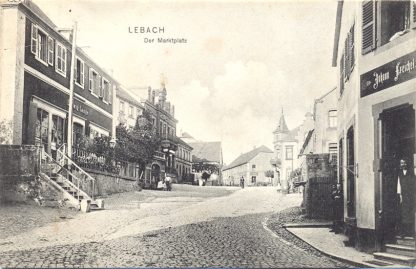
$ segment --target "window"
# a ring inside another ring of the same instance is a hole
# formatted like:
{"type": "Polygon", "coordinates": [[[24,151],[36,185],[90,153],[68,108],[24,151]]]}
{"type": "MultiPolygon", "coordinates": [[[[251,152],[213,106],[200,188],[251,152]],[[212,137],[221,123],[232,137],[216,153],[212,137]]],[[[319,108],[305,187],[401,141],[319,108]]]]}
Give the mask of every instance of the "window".
{"type": "Polygon", "coordinates": [[[78,148],[83,141],[84,133],[83,125],[74,122],[73,125],[73,145],[78,148]]]}
{"type": "Polygon", "coordinates": [[[48,142],[49,122],[49,113],[46,111],[39,108],[37,110],[37,117],[35,135],[35,144],[37,145],[41,145],[43,146],[45,151],[48,152],[48,148],[49,140],[48,142]]]}
{"type": "Polygon", "coordinates": [[[280,149],[278,148],[277,147],[276,152],[277,159],[280,159],[281,158],[280,153],[280,149]]]}
{"type": "Polygon", "coordinates": [[[344,71],[343,73],[344,81],[348,81],[352,72],[353,68],[355,64],[355,57],[354,52],[355,54],[354,47],[355,47],[354,42],[354,24],[350,29],[345,40],[344,45],[344,54],[343,67],[344,71]]]}
{"type": "Polygon", "coordinates": [[[98,73],[92,68],[90,68],[89,77],[89,89],[92,93],[94,95],[98,97],[99,93],[99,90],[100,86],[98,73]]]}
{"type": "Polygon", "coordinates": [[[102,92],[101,97],[102,97],[104,102],[109,103],[110,84],[108,80],[103,77],[102,79],[102,83],[101,92],[102,92]]]}
{"type": "Polygon", "coordinates": [[[55,67],[57,72],[65,77],[66,77],[66,65],[67,55],[66,48],[61,44],[57,42],[56,43],[56,65],[55,67]]]}
{"type": "Polygon", "coordinates": [[[53,65],[53,39],[47,35],[48,34],[36,25],[32,23],[31,30],[31,51],[35,56],[35,58],[41,62],[46,65],[51,64],[49,65],[53,65]]]}
{"type": "Polygon", "coordinates": [[[256,181],[256,176],[252,176],[251,181],[251,183],[254,183],[255,185],[256,181]]]}
{"type": "Polygon", "coordinates": [[[55,142],[57,147],[61,146],[64,143],[65,139],[65,119],[60,117],[56,115],[53,115],[52,118],[52,125],[53,123],[52,130],[52,141],[55,142]]]}
{"type": "Polygon", "coordinates": [[[124,114],[124,102],[120,100],[120,114],[124,114]]]}
{"type": "Polygon", "coordinates": [[[337,127],[337,110],[330,110],[328,113],[328,118],[329,128],[333,128],[337,127]]]}
{"type": "Polygon", "coordinates": [[[363,55],[375,49],[379,45],[381,46],[408,32],[408,29],[416,27],[416,4],[414,0],[412,1],[364,1],[362,5],[362,53],[363,55]],[[381,27],[378,30],[377,27],[381,27]]]}
{"type": "Polygon", "coordinates": [[[337,143],[329,143],[329,147],[328,151],[330,155],[330,161],[334,163],[336,163],[337,159],[338,149],[337,143]]]}
{"type": "Polygon", "coordinates": [[[128,114],[130,118],[133,118],[134,117],[133,112],[133,106],[130,105],[129,107],[128,114]]]}
{"type": "Polygon", "coordinates": [[[50,37],[48,37],[48,63],[49,65],[53,65],[54,59],[54,40],[50,37]]]}
{"type": "Polygon", "coordinates": [[[382,19],[381,22],[381,46],[389,42],[402,34],[401,32],[405,30],[410,28],[410,1],[381,1],[380,6],[380,14],[382,19]]]}
{"type": "Polygon", "coordinates": [[[81,59],[77,58],[76,60],[75,71],[75,81],[80,87],[84,88],[84,63],[81,59]]]}
{"type": "Polygon", "coordinates": [[[255,169],[256,167],[256,165],[254,163],[252,166],[252,169],[255,169]]]}
{"type": "Polygon", "coordinates": [[[286,147],[286,160],[292,160],[293,158],[293,146],[290,146],[286,147]]]}

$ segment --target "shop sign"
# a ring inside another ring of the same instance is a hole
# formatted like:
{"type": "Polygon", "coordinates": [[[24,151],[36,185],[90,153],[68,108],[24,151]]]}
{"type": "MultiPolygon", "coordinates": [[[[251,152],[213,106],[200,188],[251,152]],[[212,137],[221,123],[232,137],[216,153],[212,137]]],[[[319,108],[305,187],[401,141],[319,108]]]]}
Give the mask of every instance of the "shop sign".
{"type": "Polygon", "coordinates": [[[74,104],[73,107],[73,109],[85,115],[86,116],[88,116],[89,113],[87,109],[81,105],[77,104],[74,104]]]}
{"type": "Polygon", "coordinates": [[[399,84],[407,81],[416,77],[416,51],[408,54],[390,62],[372,70],[361,75],[360,78],[361,83],[360,87],[361,97],[363,97],[399,84]]]}

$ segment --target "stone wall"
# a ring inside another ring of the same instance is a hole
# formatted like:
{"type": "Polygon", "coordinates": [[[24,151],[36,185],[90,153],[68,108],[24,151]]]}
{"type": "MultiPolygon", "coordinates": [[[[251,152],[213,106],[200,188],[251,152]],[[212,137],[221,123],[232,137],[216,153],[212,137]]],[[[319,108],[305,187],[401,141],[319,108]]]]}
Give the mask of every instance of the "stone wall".
{"type": "Polygon", "coordinates": [[[84,169],[88,174],[95,178],[95,182],[94,187],[91,181],[86,181],[80,186],[87,194],[91,195],[92,193],[96,196],[104,196],[109,195],[114,193],[129,192],[127,191],[141,190],[138,184],[136,178],[129,177],[117,175],[100,171],[97,171],[89,169],[84,169]]]}
{"type": "Polygon", "coordinates": [[[31,145],[0,145],[0,203],[8,202],[25,201],[35,197],[39,192],[38,185],[40,184],[38,179],[40,168],[40,161],[39,157],[40,147],[31,145]]]}

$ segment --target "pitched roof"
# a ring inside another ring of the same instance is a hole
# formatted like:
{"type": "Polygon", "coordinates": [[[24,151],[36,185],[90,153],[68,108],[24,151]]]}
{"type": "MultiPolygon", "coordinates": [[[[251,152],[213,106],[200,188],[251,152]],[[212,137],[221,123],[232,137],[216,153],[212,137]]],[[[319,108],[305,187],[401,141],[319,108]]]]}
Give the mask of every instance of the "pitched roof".
{"type": "Polygon", "coordinates": [[[192,151],[193,159],[200,159],[215,162],[222,164],[222,151],[221,142],[217,141],[213,142],[188,142],[187,144],[191,146],[193,149],[192,151]]]}
{"type": "Polygon", "coordinates": [[[283,112],[282,114],[279,121],[278,125],[275,131],[276,132],[284,133],[289,132],[289,130],[286,123],[283,112]]]}
{"type": "Polygon", "coordinates": [[[175,138],[175,139],[177,143],[189,148],[192,150],[193,148],[187,143],[180,138],[178,137],[175,138]]]}
{"type": "Polygon", "coordinates": [[[309,143],[311,138],[314,131],[314,129],[310,130],[309,130],[306,138],[303,144],[300,152],[299,155],[302,155],[303,154],[305,149],[309,143]]]}
{"type": "Polygon", "coordinates": [[[138,101],[137,97],[134,96],[130,93],[122,88],[118,87],[116,91],[117,98],[118,97],[130,103],[131,104],[135,105],[139,107],[143,107],[143,105],[138,101]]]}
{"type": "Polygon", "coordinates": [[[224,169],[222,170],[227,170],[241,165],[247,163],[255,157],[260,153],[262,152],[267,153],[272,153],[274,152],[265,146],[263,145],[250,151],[246,153],[242,154],[238,157],[232,162],[224,169]]]}

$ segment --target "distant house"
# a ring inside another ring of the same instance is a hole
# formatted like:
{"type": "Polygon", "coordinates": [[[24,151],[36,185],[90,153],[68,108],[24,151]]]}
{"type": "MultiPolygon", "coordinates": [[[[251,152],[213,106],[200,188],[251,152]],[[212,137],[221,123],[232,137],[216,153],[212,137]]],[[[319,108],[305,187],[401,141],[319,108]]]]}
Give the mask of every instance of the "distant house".
{"type": "Polygon", "coordinates": [[[213,181],[212,184],[217,184],[222,185],[222,176],[221,172],[223,165],[222,145],[220,141],[207,142],[199,141],[197,140],[187,133],[182,133],[180,138],[192,148],[192,173],[200,173],[204,171],[211,174],[210,180],[213,181]]]}
{"type": "Polygon", "coordinates": [[[293,183],[290,181],[292,172],[300,166],[298,156],[301,148],[308,136],[309,131],[313,129],[313,116],[310,112],[306,113],[303,123],[297,127],[291,130],[287,126],[283,112],[282,113],[278,125],[274,132],[274,142],[275,158],[271,161],[275,166],[277,173],[275,181],[278,185],[279,183],[284,190],[290,189],[293,183]]]}
{"type": "Polygon", "coordinates": [[[261,146],[243,154],[242,154],[222,170],[224,185],[240,185],[240,178],[244,177],[245,182],[245,186],[268,185],[272,185],[272,178],[266,176],[265,172],[267,171],[274,170],[272,166],[271,161],[274,156],[274,152],[265,146],[261,146]]]}

